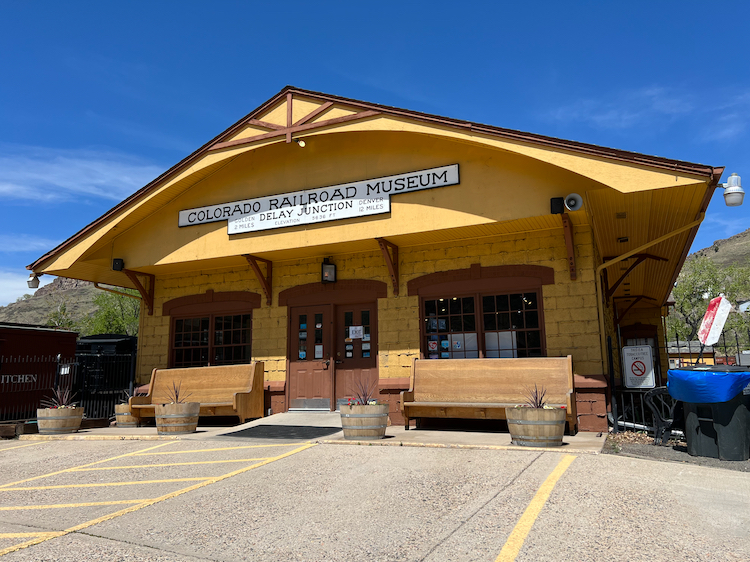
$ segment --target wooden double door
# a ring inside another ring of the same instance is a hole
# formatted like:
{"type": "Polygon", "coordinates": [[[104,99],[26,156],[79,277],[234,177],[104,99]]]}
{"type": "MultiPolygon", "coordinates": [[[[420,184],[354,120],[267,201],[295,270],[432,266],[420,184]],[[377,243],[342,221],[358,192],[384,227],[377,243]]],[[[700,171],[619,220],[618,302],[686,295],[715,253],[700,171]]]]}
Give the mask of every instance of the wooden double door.
{"type": "Polygon", "coordinates": [[[377,365],[377,304],[373,303],[303,306],[290,308],[290,332],[288,386],[289,409],[326,410],[338,409],[338,404],[343,403],[354,397],[359,386],[374,388],[377,395],[378,372],[377,365]]]}

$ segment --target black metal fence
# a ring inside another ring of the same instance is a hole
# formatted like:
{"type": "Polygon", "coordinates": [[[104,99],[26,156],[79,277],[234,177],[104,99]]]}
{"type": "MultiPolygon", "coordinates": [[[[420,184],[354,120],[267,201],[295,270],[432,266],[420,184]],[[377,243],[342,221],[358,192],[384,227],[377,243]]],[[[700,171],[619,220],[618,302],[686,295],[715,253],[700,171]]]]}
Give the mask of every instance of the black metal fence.
{"type": "MultiPolygon", "coordinates": [[[[663,362],[671,369],[701,364],[708,365],[741,365],[750,367],[750,330],[747,335],[747,341],[743,341],[735,331],[724,331],[715,345],[705,346],[698,342],[681,340],[676,332],[664,342],[658,342],[651,338],[634,341],[628,340],[623,345],[651,345],[654,365],[654,381],[656,387],[667,386],[667,373],[662,366],[663,362]]],[[[643,398],[649,389],[635,389],[627,388],[623,385],[622,376],[611,378],[610,384],[612,389],[612,406],[609,415],[609,424],[615,432],[624,430],[645,431],[653,435],[655,429],[654,414],[643,398]]],[[[664,420],[675,400],[668,397],[654,402],[659,414],[664,420]]],[[[618,350],[610,343],[610,354],[618,354],[618,350]]],[[[614,362],[610,356],[610,371],[612,374],[614,362]]],[[[622,357],[619,357],[618,365],[622,368],[622,357]]]]}
{"type": "Polygon", "coordinates": [[[136,354],[77,353],[72,359],[59,356],[0,356],[0,421],[20,421],[34,419],[42,400],[50,396],[54,387],[70,388],[74,394],[73,400],[84,408],[85,417],[91,419],[108,419],[114,416],[114,407],[129,391],[132,395],[136,354]]]}

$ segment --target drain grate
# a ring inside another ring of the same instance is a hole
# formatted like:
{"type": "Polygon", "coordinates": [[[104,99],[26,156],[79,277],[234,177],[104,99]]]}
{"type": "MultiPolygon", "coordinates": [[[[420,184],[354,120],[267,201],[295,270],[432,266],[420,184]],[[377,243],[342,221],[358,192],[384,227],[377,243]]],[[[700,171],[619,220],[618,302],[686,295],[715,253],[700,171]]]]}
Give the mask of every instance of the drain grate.
{"type": "Polygon", "coordinates": [[[241,437],[246,438],[269,439],[310,440],[325,437],[341,431],[341,428],[333,427],[303,426],[285,425],[258,425],[253,427],[222,435],[225,437],[241,437]]]}

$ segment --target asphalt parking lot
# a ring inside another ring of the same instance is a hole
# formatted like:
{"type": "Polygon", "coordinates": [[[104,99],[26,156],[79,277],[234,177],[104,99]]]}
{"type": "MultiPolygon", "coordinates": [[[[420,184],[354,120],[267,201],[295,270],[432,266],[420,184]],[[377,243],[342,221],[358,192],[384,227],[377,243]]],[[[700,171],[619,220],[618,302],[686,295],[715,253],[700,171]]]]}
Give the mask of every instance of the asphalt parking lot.
{"type": "Polygon", "coordinates": [[[545,452],[442,448],[351,446],[273,439],[218,438],[200,441],[6,441],[0,443],[0,556],[5,560],[64,561],[71,560],[154,561],[233,560],[534,560],[750,560],[750,479],[746,473],[612,456],[545,452]]]}

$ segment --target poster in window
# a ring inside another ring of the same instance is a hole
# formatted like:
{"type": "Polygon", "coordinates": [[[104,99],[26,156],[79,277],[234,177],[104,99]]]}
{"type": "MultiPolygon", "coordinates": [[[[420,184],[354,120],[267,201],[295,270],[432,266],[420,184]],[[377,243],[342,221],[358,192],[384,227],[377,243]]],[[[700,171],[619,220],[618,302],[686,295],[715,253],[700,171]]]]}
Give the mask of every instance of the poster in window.
{"type": "Polygon", "coordinates": [[[450,348],[450,345],[449,340],[445,339],[443,340],[441,340],[440,345],[441,345],[441,349],[445,349],[446,350],[450,348]]]}
{"type": "Polygon", "coordinates": [[[453,349],[456,350],[461,350],[462,348],[462,344],[460,340],[458,340],[453,342],[453,349]]]}
{"type": "Polygon", "coordinates": [[[439,357],[437,353],[432,353],[430,354],[429,355],[429,359],[438,359],[438,357],[439,357]]]}
{"type": "Polygon", "coordinates": [[[368,343],[362,343],[362,350],[365,351],[369,351],[371,347],[369,346],[372,344],[368,343]]]}
{"type": "Polygon", "coordinates": [[[362,341],[366,341],[364,342],[370,341],[370,334],[368,333],[364,334],[363,333],[362,341]]]}
{"type": "Polygon", "coordinates": [[[300,323],[300,329],[302,330],[306,330],[306,323],[300,323]]]}
{"type": "Polygon", "coordinates": [[[362,339],[363,335],[363,326],[350,326],[349,329],[349,338],[354,339],[362,339]]]}
{"type": "Polygon", "coordinates": [[[323,357],[323,345],[315,345],[314,356],[315,359],[322,359],[323,357]]]}
{"type": "Polygon", "coordinates": [[[429,330],[433,331],[437,330],[437,319],[433,318],[430,318],[429,321],[429,330]]]}
{"type": "Polygon", "coordinates": [[[299,332],[299,339],[302,340],[306,340],[307,338],[307,333],[306,331],[303,331],[299,332]]]}
{"type": "Polygon", "coordinates": [[[438,342],[436,341],[428,341],[428,350],[431,351],[437,351],[438,347],[438,342]]]}
{"type": "Polygon", "coordinates": [[[450,358],[450,353],[448,352],[441,352],[441,358],[445,359],[450,358]]]}
{"type": "Polygon", "coordinates": [[[363,351],[362,356],[364,358],[369,358],[370,356],[370,351],[363,351]]]}
{"type": "Polygon", "coordinates": [[[315,326],[316,329],[321,329],[322,327],[322,323],[316,323],[315,326]]]}
{"type": "Polygon", "coordinates": [[[447,320],[445,319],[439,319],[438,326],[438,330],[441,331],[447,331],[447,320]]]}
{"type": "Polygon", "coordinates": [[[347,351],[352,351],[353,349],[353,344],[346,344],[345,349],[347,351]]]}
{"type": "Polygon", "coordinates": [[[299,359],[301,360],[305,360],[306,358],[306,351],[304,350],[299,350],[298,355],[299,359]]]}
{"type": "Polygon", "coordinates": [[[345,353],[346,358],[353,358],[353,352],[351,351],[346,351],[346,355],[345,353]]]}

